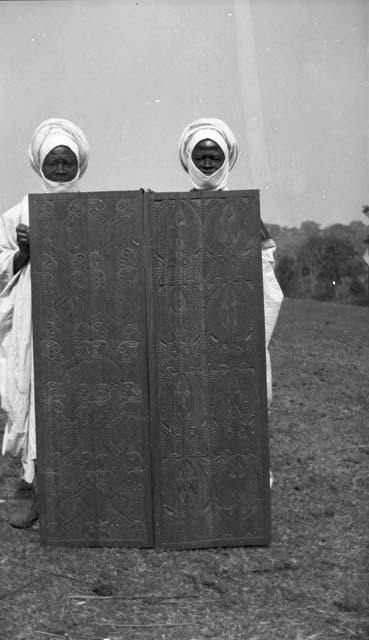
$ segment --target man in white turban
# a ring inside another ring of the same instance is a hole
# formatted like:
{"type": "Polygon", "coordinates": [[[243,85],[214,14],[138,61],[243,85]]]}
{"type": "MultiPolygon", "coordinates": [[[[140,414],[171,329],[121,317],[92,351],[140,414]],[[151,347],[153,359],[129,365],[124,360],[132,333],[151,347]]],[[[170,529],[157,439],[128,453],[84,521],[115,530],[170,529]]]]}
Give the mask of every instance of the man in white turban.
{"type": "Polygon", "coordinates": [[[234,135],[226,123],[218,119],[208,119],[202,118],[191,123],[184,129],[179,142],[179,155],[182,166],[188,173],[192,184],[195,189],[221,190],[227,188],[227,182],[229,171],[233,168],[238,156],[238,147],[234,135]]]}
{"type": "MultiPolygon", "coordinates": [[[[179,156],[181,164],[189,176],[193,188],[200,190],[226,190],[228,177],[230,171],[236,162],[238,154],[238,146],[234,135],[226,123],[219,119],[203,118],[190,123],[184,130],[179,140],[179,156]]],[[[276,246],[265,226],[261,220],[261,241],[264,299],[267,382],[267,388],[268,406],[272,400],[272,378],[270,358],[268,347],[278,316],[283,297],[282,292],[274,273],[274,254],[276,246]]]]}
{"type": "MultiPolygon", "coordinates": [[[[35,478],[36,445],[32,337],[31,306],[31,280],[28,194],[21,202],[0,216],[0,401],[7,418],[4,434],[2,452],[21,457],[23,469],[23,487],[33,483],[35,478]]],[[[80,179],[87,168],[89,151],[87,139],[80,128],[68,120],[52,118],[45,121],[35,130],[29,149],[30,164],[42,179],[43,189],[46,193],[77,192],[80,179]]],[[[10,521],[13,526],[24,528],[32,525],[39,516],[36,497],[28,513],[14,516],[10,521]]]]}

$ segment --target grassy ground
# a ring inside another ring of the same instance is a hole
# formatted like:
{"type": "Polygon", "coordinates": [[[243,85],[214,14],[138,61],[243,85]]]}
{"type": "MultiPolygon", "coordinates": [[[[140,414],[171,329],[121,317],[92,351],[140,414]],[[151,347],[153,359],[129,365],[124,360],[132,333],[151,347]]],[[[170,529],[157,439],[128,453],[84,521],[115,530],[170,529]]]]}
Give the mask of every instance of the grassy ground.
{"type": "Polygon", "coordinates": [[[57,637],[72,640],[200,640],[207,638],[254,640],[367,640],[369,636],[368,490],[369,486],[368,381],[369,347],[368,332],[369,309],[309,301],[285,300],[271,348],[274,377],[274,400],[270,426],[270,450],[275,482],[272,492],[273,516],[273,542],[270,548],[235,548],[172,552],[158,552],[153,550],[40,548],[37,531],[16,531],[7,524],[18,470],[12,460],[0,460],[0,572],[0,638],[7,640],[45,640],[57,637]]]}

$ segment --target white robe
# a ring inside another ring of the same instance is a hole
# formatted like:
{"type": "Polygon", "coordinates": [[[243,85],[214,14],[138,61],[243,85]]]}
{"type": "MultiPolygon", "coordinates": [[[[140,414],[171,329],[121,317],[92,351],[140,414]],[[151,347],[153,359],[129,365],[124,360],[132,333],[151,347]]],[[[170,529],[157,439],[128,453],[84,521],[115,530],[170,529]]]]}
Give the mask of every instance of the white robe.
{"type": "Polygon", "coordinates": [[[3,454],[8,453],[16,456],[21,455],[24,469],[24,479],[29,482],[33,481],[36,455],[36,447],[32,334],[31,301],[31,268],[29,262],[14,275],[13,266],[13,258],[19,248],[16,242],[16,226],[21,223],[29,225],[28,195],[21,202],[0,216],[0,403],[7,416],[2,449],[3,454]]]}
{"type": "Polygon", "coordinates": [[[269,350],[269,345],[277,320],[279,312],[283,299],[283,294],[274,272],[274,254],[276,247],[275,243],[272,239],[268,239],[262,242],[262,266],[263,280],[264,302],[265,328],[266,358],[267,392],[268,406],[270,406],[272,399],[272,374],[269,350]]]}

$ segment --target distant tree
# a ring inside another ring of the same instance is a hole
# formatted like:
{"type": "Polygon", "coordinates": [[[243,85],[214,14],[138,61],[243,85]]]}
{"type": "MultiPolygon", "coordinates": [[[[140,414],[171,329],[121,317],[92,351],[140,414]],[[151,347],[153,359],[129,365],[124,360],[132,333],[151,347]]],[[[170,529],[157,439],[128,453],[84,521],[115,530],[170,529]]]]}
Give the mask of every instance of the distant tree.
{"type": "MultiPolygon", "coordinates": [[[[348,225],[337,223],[322,229],[318,223],[307,220],[302,223],[299,229],[295,228],[280,227],[277,239],[276,264],[276,274],[285,295],[292,297],[316,297],[322,299],[340,299],[353,302],[368,301],[368,269],[362,257],[369,242],[369,226],[361,221],[353,221],[348,225]]],[[[367,208],[369,216],[369,204],[367,208]]]]}
{"type": "Polygon", "coordinates": [[[324,237],[314,232],[313,234],[308,236],[300,247],[297,253],[297,271],[299,282],[299,288],[302,295],[309,297],[314,295],[316,289],[317,283],[323,264],[324,242],[324,237]]]}
{"type": "Polygon", "coordinates": [[[319,224],[314,221],[309,221],[309,220],[301,223],[300,230],[303,234],[309,236],[309,235],[318,234],[320,233],[320,224],[319,224]]]}
{"type": "Polygon", "coordinates": [[[360,220],[353,220],[348,225],[351,231],[356,234],[361,235],[367,231],[367,225],[366,225],[360,220]]]}
{"type": "Polygon", "coordinates": [[[276,266],[275,273],[276,271],[276,276],[280,285],[284,295],[288,297],[293,297],[295,292],[296,264],[296,259],[292,256],[285,255],[281,257],[276,266]]]}
{"type": "Polygon", "coordinates": [[[279,235],[274,238],[277,244],[276,260],[277,260],[284,255],[288,255],[296,258],[297,252],[300,246],[305,240],[305,235],[299,230],[301,229],[293,228],[281,227],[280,230],[279,235]]]}
{"type": "Polygon", "coordinates": [[[356,255],[355,247],[351,241],[331,231],[324,237],[321,268],[318,276],[322,279],[328,278],[331,281],[339,283],[342,277],[354,275],[353,270],[353,261],[356,255]]]}
{"type": "Polygon", "coordinates": [[[281,229],[280,225],[272,223],[266,223],[266,226],[271,236],[274,240],[277,240],[279,235],[281,231],[281,229]]]}
{"type": "Polygon", "coordinates": [[[333,234],[337,236],[345,237],[349,237],[352,235],[352,231],[350,227],[347,225],[340,223],[335,223],[325,228],[324,233],[327,234],[333,234]]]}

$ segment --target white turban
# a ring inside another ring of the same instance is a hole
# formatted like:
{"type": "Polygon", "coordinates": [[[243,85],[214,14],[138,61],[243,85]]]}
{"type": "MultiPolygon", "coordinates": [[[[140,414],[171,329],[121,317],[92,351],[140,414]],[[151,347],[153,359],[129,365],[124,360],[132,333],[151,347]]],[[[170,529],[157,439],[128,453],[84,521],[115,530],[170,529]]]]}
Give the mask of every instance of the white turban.
{"type": "Polygon", "coordinates": [[[211,118],[201,118],[188,125],[184,130],[180,138],[179,145],[179,155],[181,163],[184,168],[189,174],[190,179],[193,186],[198,189],[220,190],[225,188],[229,172],[235,164],[238,154],[238,147],[235,137],[233,133],[226,123],[219,119],[211,118]],[[210,175],[205,175],[197,168],[192,159],[192,152],[200,140],[210,139],[220,146],[225,156],[225,159],[222,165],[217,171],[210,175]]]}
{"type": "Polygon", "coordinates": [[[36,172],[41,176],[44,184],[44,189],[48,192],[65,192],[78,190],[78,182],[84,173],[87,167],[89,155],[89,145],[84,133],[79,127],[69,120],[60,118],[51,118],[41,123],[34,133],[32,139],[28,152],[31,165],[36,172]],[[73,180],[66,182],[56,182],[46,179],[43,173],[42,168],[44,160],[50,151],[58,146],[67,146],[75,155],[78,162],[78,171],[76,176],[73,180]]]}

